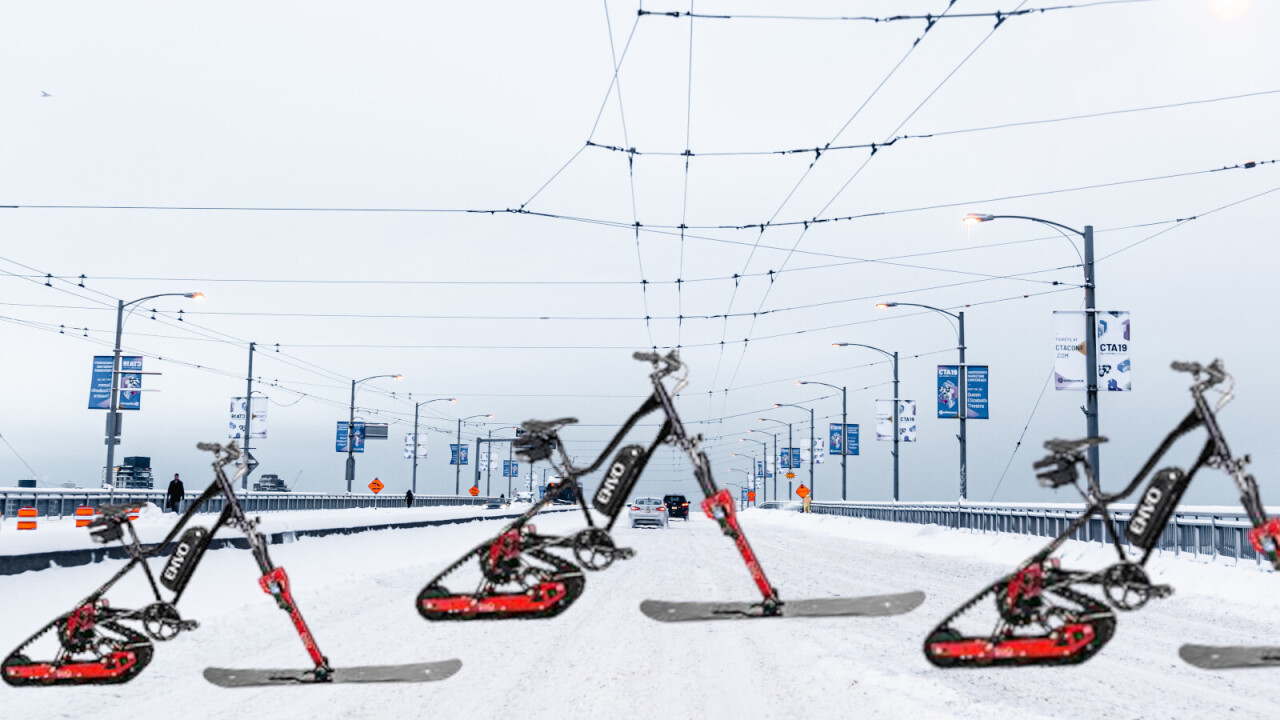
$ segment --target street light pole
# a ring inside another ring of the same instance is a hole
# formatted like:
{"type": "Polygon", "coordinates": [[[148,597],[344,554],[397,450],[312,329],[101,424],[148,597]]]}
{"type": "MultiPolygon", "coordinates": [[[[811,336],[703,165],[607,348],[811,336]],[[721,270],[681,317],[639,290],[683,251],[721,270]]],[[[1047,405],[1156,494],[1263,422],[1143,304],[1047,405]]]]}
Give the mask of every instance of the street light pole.
{"type": "Polygon", "coordinates": [[[251,428],[253,413],[252,409],[253,375],[253,359],[256,343],[250,341],[247,379],[245,417],[245,427],[243,447],[244,454],[243,459],[246,471],[242,477],[242,490],[247,490],[247,484],[248,478],[253,469],[251,464],[250,443],[252,437],[251,428]]]}
{"type": "Polygon", "coordinates": [[[874,346],[858,343],[848,343],[843,342],[832,344],[838,347],[856,346],[874,350],[892,359],[893,371],[893,464],[894,468],[893,477],[893,500],[895,504],[899,499],[899,443],[900,439],[899,426],[899,407],[900,403],[899,392],[898,355],[897,351],[890,352],[874,346]]]}
{"type": "Polygon", "coordinates": [[[791,407],[808,411],[810,416],[810,453],[809,470],[810,478],[809,491],[810,495],[814,495],[815,491],[815,484],[814,471],[815,461],[814,413],[813,409],[794,404],[786,403],[775,403],[773,407],[791,407]]]}
{"type": "Polygon", "coordinates": [[[967,499],[967,444],[966,421],[968,409],[967,382],[967,366],[965,360],[966,343],[965,336],[964,312],[953,313],[936,307],[917,303],[895,302],[878,303],[877,308],[883,309],[902,306],[920,307],[957,319],[959,367],[959,401],[958,406],[960,457],[959,480],[960,500],[967,499]]]}
{"type": "MultiPolygon", "coordinates": [[[[491,418],[493,414],[479,414],[463,418],[457,419],[457,435],[455,457],[455,495],[460,495],[460,470],[462,462],[462,454],[463,446],[461,442],[461,429],[463,424],[468,420],[475,418],[482,417],[491,418]]],[[[478,467],[476,482],[478,486],[478,467]]]]}
{"type": "MultiPolygon", "coordinates": [[[[1094,258],[1094,230],[1092,225],[1085,225],[1083,231],[1052,221],[1029,216],[980,214],[970,213],[962,219],[967,226],[998,219],[1018,219],[1036,222],[1053,227],[1059,231],[1065,230],[1083,238],[1084,251],[1082,259],[1085,281],[1086,343],[1086,405],[1084,409],[1086,417],[1087,437],[1099,436],[1098,376],[1097,371],[1097,339],[1094,258]]],[[[1096,478],[1101,482],[1099,446],[1095,444],[1087,448],[1088,460],[1096,478]]]]}
{"type": "MultiPolygon", "coordinates": [[[[773,453],[771,461],[775,463],[775,467],[773,471],[774,481],[774,501],[777,502],[777,471],[779,468],[777,448],[777,434],[765,431],[748,430],[748,433],[761,432],[772,437],[773,443],[773,453]]],[[[767,481],[769,473],[766,462],[765,471],[765,482],[764,486],[765,492],[765,501],[768,502],[767,495],[767,481]]]]}
{"type": "Polygon", "coordinates": [[[417,451],[419,435],[419,410],[421,406],[429,404],[433,402],[446,400],[452,403],[456,403],[456,398],[437,398],[415,403],[414,429],[412,447],[412,470],[411,489],[414,494],[417,495],[416,482],[416,478],[418,463],[418,455],[417,451]]]}
{"type": "MultiPolygon", "coordinates": [[[[762,484],[767,473],[767,465],[763,463],[757,468],[753,459],[753,474],[752,489],[754,490],[756,485],[755,478],[760,477],[762,484]]],[[[749,438],[739,438],[740,441],[748,441],[762,445],[762,453],[767,456],[768,452],[768,444],[762,441],[749,438]]]]}
{"type": "Polygon", "coordinates": [[[122,426],[119,407],[122,343],[122,330],[125,317],[124,309],[142,302],[160,297],[179,296],[198,301],[203,300],[206,296],[201,292],[189,293],[161,293],[126,302],[122,300],[118,301],[109,404],[109,411],[106,424],[106,482],[111,486],[113,495],[115,486],[114,461],[115,446],[119,441],[122,426]]]}
{"type": "Polygon", "coordinates": [[[356,388],[361,383],[374,379],[389,377],[397,381],[404,379],[402,374],[385,374],[372,376],[359,380],[352,379],[349,409],[349,419],[347,431],[347,449],[348,455],[345,476],[348,494],[352,493],[352,485],[355,475],[354,444],[354,407],[356,388]]]}
{"type": "Polygon", "coordinates": [[[847,387],[843,386],[838,387],[830,384],[816,381],[797,381],[798,385],[816,384],[840,390],[842,396],[841,451],[841,467],[842,483],[841,500],[847,500],[847,465],[846,460],[848,452],[845,446],[848,437],[847,428],[847,387]]]}

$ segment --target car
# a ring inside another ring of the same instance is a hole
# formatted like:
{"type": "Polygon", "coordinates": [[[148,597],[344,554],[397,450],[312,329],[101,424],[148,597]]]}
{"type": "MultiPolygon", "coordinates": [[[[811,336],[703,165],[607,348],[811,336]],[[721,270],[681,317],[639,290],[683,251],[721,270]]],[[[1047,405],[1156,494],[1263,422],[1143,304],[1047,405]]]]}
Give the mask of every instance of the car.
{"type": "Polygon", "coordinates": [[[655,525],[666,529],[668,521],[668,511],[663,501],[657,498],[646,497],[633,499],[629,507],[629,519],[633,528],[641,524],[655,525]]]}
{"type": "Polygon", "coordinates": [[[689,518],[689,502],[685,496],[677,494],[665,495],[663,501],[667,509],[669,518],[675,518],[679,517],[688,520],[689,518]]]}

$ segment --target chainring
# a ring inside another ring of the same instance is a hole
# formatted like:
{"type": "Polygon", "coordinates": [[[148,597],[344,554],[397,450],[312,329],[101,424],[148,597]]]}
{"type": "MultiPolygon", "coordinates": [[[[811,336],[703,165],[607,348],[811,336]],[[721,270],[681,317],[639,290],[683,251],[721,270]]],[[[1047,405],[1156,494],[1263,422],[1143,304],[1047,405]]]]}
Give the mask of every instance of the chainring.
{"type": "Polygon", "coordinates": [[[194,621],[183,621],[174,605],[161,602],[149,605],[141,611],[140,616],[144,632],[153,639],[160,641],[169,641],[185,630],[192,629],[197,625],[194,621]]]}
{"type": "Polygon", "coordinates": [[[599,571],[609,567],[619,555],[618,551],[613,540],[608,532],[600,528],[591,527],[583,530],[575,534],[572,539],[573,554],[580,566],[588,570],[599,571]]]}
{"type": "Polygon", "coordinates": [[[1122,562],[1110,566],[1102,572],[1101,582],[1104,594],[1108,602],[1117,609],[1129,611],[1141,608],[1152,598],[1155,590],[1144,570],[1139,565],[1129,562],[1122,562]]]}

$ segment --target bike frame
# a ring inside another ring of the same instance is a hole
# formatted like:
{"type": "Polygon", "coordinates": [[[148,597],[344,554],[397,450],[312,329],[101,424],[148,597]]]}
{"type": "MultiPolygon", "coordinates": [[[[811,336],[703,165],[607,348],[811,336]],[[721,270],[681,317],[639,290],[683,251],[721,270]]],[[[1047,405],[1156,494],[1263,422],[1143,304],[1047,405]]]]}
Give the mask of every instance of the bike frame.
{"type": "MultiPolygon", "coordinates": [[[[624,438],[643,418],[660,409],[664,412],[664,420],[657,434],[634,464],[642,469],[658,448],[667,443],[680,447],[688,456],[693,466],[694,476],[704,496],[702,507],[707,516],[718,522],[722,532],[733,540],[762,596],[762,606],[765,614],[775,614],[782,605],[775,588],[770,584],[737,520],[734,499],[728,489],[718,487],[713,478],[709,460],[701,448],[701,436],[689,436],[675,406],[674,397],[687,383],[688,368],[680,361],[676,350],[664,356],[654,353],[634,353],[636,359],[652,363],[654,369],[650,376],[654,391],[623,424],[596,459],[586,467],[574,467],[557,433],[553,432],[560,458],[559,471],[574,487],[589,527],[595,527],[579,483],[579,478],[598,470],[622,442],[624,438]],[[667,388],[665,378],[683,370],[672,389],[667,388]]],[[[530,515],[556,496],[547,496],[531,510],[530,515]]],[[[611,529],[620,512],[608,518],[605,530],[611,529]]]]}
{"type": "MultiPolygon", "coordinates": [[[[1269,534],[1262,529],[1276,524],[1266,516],[1255,480],[1243,470],[1247,460],[1233,458],[1215,413],[1233,397],[1230,387],[1215,409],[1204,395],[1205,391],[1222,381],[1226,376],[1216,364],[1203,370],[1210,375],[1204,380],[1198,380],[1191,390],[1195,407],[1165,438],[1126,487],[1114,494],[1103,493],[1084,453],[1075,453],[1073,459],[1084,467],[1088,486],[1088,491],[1073,483],[1087,505],[1086,512],[1072,522],[1064,532],[1025,565],[1030,565],[1045,559],[1076,531],[1097,514],[1102,517],[1120,561],[1126,560],[1115,522],[1108,511],[1108,504],[1128,497],[1135,491],[1178,440],[1193,430],[1203,425],[1207,431],[1208,437],[1198,457],[1186,474],[1185,485],[1189,486],[1199,470],[1206,466],[1223,469],[1231,475],[1240,495],[1241,503],[1255,529],[1250,535],[1251,540],[1276,568],[1280,570],[1280,560],[1274,540],[1266,542],[1274,533],[1274,528],[1269,534]]],[[[1154,549],[1154,545],[1146,550],[1137,564],[1145,565],[1154,549]]]]}

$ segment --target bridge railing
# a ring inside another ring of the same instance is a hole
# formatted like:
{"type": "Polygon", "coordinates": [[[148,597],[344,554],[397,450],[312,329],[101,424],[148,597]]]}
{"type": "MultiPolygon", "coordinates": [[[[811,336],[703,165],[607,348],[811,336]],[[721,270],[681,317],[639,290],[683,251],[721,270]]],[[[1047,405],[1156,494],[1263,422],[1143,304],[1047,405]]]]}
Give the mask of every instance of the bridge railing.
{"type": "MultiPolygon", "coordinates": [[[[1086,509],[1082,503],[1017,504],[1013,503],[873,502],[811,502],[811,512],[815,513],[948,527],[977,532],[1002,532],[1051,538],[1061,533],[1086,509]]],[[[1224,556],[1261,562],[1262,555],[1254,550],[1247,537],[1252,524],[1241,508],[1232,506],[1184,506],[1176,511],[1161,534],[1156,546],[1159,550],[1214,558],[1224,556]]],[[[1101,517],[1094,517],[1075,531],[1071,539],[1106,544],[1111,542],[1111,531],[1101,517]]],[[[1109,509],[1124,547],[1131,547],[1126,532],[1134,509],[1134,505],[1113,505],[1109,509]]],[[[765,509],[801,510],[801,502],[770,502],[759,505],[765,509]]],[[[1274,515],[1276,510],[1268,507],[1268,515],[1274,515]]]]}
{"type": "MultiPolygon", "coordinates": [[[[118,489],[114,492],[104,489],[0,488],[0,515],[12,519],[21,507],[35,507],[38,517],[55,518],[73,516],[77,507],[86,505],[95,509],[104,504],[137,504],[152,503],[158,506],[164,506],[166,495],[165,491],[125,490],[118,489]]],[[[237,491],[237,496],[246,512],[258,512],[388,507],[405,507],[404,494],[374,495],[247,491],[237,491]]],[[[484,505],[488,497],[415,495],[414,506],[459,506],[484,505]]],[[[226,500],[220,494],[202,506],[200,513],[221,512],[226,500]]],[[[185,511],[200,492],[186,492],[181,508],[185,511]]]]}

